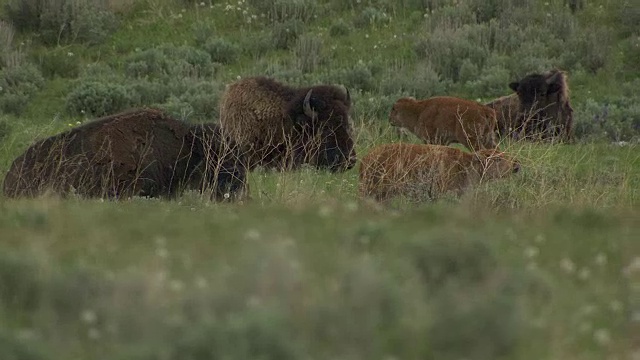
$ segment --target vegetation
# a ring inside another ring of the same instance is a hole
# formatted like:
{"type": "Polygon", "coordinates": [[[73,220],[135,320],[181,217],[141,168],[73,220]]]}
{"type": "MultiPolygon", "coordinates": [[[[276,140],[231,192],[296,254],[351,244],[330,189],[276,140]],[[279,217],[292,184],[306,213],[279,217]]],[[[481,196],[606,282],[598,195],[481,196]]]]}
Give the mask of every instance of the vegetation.
{"type": "Polygon", "coordinates": [[[400,96],[426,97],[445,94],[486,101],[509,93],[508,83],[527,73],[558,67],[568,72],[577,143],[565,145],[503,141],[501,148],[520,159],[523,171],[507,179],[479,185],[461,197],[419,204],[401,198],[385,207],[357,197],[358,168],[337,175],[309,168],[284,173],[256,171],[249,174],[252,199],[241,204],[214,204],[192,192],[176,200],[134,199],[117,202],[49,197],[20,200],[0,199],[0,358],[23,360],[91,359],[152,360],[207,359],[625,359],[640,355],[640,243],[640,155],[637,144],[640,137],[640,8],[633,0],[589,1],[573,14],[562,1],[457,0],[263,0],[218,1],[160,0],[0,0],[0,175],[3,179],[13,159],[38,139],[131,106],[159,106],[190,122],[217,121],[217,103],[225,84],[240,76],[269,75],[292,84],[339,83],[350,88],[359,157],[377,144],[402,140],[387,126],[390,106],[400,96]]]}

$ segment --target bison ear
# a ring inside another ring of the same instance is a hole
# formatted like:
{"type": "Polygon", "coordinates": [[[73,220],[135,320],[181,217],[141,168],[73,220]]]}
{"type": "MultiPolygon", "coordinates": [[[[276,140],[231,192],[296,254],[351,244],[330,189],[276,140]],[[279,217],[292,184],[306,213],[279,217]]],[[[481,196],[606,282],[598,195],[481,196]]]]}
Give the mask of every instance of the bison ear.
{"type": "Polygon", "coordinates": [[[546,80],[547,84],[548,84],[547,93],[549,95],[553,94],[561,90],[562,84],[562,73],[558,71],[554,71],[546,80]]]}
{"type": "Polygon", "coordinates": [[[518,92],[517,91],[519,87],[519,82],[512,82],[509,84],[509,88],[511,88],[514,92],[518,92]]]}

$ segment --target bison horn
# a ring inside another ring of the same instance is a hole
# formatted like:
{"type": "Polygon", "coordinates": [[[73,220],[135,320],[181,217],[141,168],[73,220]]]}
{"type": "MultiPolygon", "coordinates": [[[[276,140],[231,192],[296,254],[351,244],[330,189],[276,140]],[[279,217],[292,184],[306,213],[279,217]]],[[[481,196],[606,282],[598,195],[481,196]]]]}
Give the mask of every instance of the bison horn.
{"type": "Polygon", "coordinates": [[[313,89],[309,90],[305,97],[303,104],[303,109],[305,114],[311,118],[315,118],[317,115],[315,111],[311,109],[310,103],[310,99],[312,91],[312,90],[313,89]]]}
{"type": "Polygon", "coordinates": [[[351,98],[350,93],[348,87],[345,86],[346,96],[347,103],[350,103],[351,102],[351,98]]]}

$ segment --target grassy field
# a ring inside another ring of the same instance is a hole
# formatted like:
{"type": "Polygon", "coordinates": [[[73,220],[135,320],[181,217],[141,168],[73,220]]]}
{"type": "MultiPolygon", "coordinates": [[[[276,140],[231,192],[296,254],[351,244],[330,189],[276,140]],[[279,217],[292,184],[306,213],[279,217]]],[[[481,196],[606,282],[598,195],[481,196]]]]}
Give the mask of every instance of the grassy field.
{"type": "MultiPolygon", "coordinates": [[[[327,82],[345,84],[353,93],[358,157],[365,155],[376,144],[403,141],[392,132],[387,119],[391,103],[401,96],[425,97],[444,94],[484,100],[508,94],[507,84],[522,74],[558,66],[568,71],[576,120],[576,144],[501,143],[501,148],[519,159],[523,171],[509,178],[479,185],[460,197],[420,203],[400,198],[386,207],[357,197],[358,167],[338,175],[309,168],[286,173],[256,171],[249,174],[251,200],[238,204],[214,204],[191,192],[175,200],[134,199],[117,202],[46,197],[30,200],[0,199],[0,360],[105,359],[128,360],[279,359],[638,359],[640,354],[640,108],[637,13],[631,1],[592,1],[574,15],[561,2],[470,1],[462,5],[449,1],[213,1],[106,1],[104,7],[75,8],[75,22],[60,27],[55,12],[35,28],[0,25],[0,138],[0,177],[33,141],[129,106],[157,105],[191,122],[216,121],[218,97],[224,84],[240,76],[264,73],[295,84],[327,82]]],[[[37,0],[0,1],[6,18],[11,20],[11,3],[34,4],[37,0]]]]}

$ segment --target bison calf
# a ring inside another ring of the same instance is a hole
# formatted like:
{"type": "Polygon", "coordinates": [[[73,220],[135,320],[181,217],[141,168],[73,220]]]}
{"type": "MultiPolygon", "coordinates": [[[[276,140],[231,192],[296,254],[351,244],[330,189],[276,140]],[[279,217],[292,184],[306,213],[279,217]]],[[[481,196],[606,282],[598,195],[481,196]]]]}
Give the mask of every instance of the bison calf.
{"type": "Polygon", "coordinates": [[[495,110],[473,101],[459,98],[442,96],[443,97],[434,97],[424,100],[417,100],[413,97],[401,98],[394,103],[390,116],[391,125],[406,128],[426,143],[445,145],[456,142],[464,145],[473,150],[497,147],[495,136],[496,120],[495,110]]]}
{"type": "Polygon", "coordinates": [[[246,187],[243,153],[234,143],[222,137],[219,127],[212,124],[190,125],[172,118],[157,110],[149,109],[135,109],[95,120],[70,130],[36,142],[14,161],[4,181],[4,194],[8,197],[32,197],[51,191],[62,196],[72,193],[85,197],[124,198],[134,196],[158,197],[175,195],[179,191],[189,188],[204,191],[211,191],[212,200],[236,199],[245,195],[246,187]]]}
{"type": "Polygon", "coordinates": [[[372,197],[379,201],[385,201],[397,196],[406,196],[416,199],[436,199],[450,191],[459,197],[467,187],[485,180],[500,178],[519,171],[520,166],[518,162],[495,150],[487,149],[472,153],[467,153],[455,148],[439,145],[429,145],[402,143],[383,144],[373,149],[361,160],[360,171],[359,190],[361,197],[372,197]]]}

